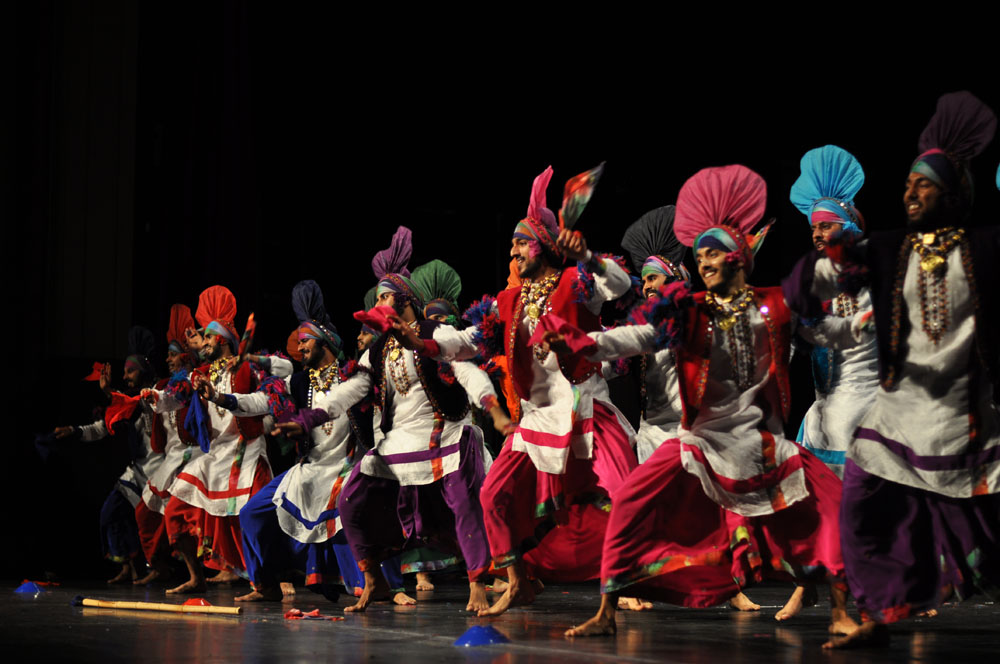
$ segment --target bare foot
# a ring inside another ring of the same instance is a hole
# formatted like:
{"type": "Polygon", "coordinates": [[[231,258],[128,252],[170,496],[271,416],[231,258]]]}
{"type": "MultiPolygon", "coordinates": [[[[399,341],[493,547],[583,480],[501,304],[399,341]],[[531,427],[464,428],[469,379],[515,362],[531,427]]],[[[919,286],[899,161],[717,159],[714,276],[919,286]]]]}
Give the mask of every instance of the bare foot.
{"type": "Polygon", "coordinates": [[[834,638],[823,644],[823,649],[843,649],[873,647],[887,647],[889,643],[889,631],[886,625],[873,622],[865,622],[850,635],[834,638]]]}
{"type": "Polygon", "coordinates": [[[434,584],[431,582],[429,574],[425,572],[416,572],[416,591],[433,591],[435,588],[434,584]]]}
{"type": "Polygon", "coordinates": [[[142,577],[133,581],[133,585],[141,586],[149,584],[163,576],[165,577],[166,573],[154,568],[149,571],[149,573],[142,577]]]}
{"type": "Polygon", "coordinates": [[[815,605],[818,599],[817,591],[814,585],[810,584],[808,585],[798,585],[795,589],[783,608],[779,610],[775,616],[776,621],[782,621],[787,620],[797,615],[803,608],[815,605]]]}
{"type": "Polygon", "coordinates": [[[586,636],[616,635],[617,630],[615,618],[618,601],[607,595],[602,595],[601,605],[596,615],[581,625],[570,628],[563,635],[567,637],[586,636]]]}
{"type": "Polygon", "coordinates": [[[828,628],[829,634],[840,635],[848,635],[852,634],[859,629],[859,625],[845,613],[841,614],[837,611],[833,611],[831,619],[831,623],[828,628]]]}
{"type": "Polygon", "coordinates": [[[283,597],[280,588],[273,587],[262,587],[252,591],[244,595],[235,597],[234,602],[249,602],[272,601],[281,601],[283,597]]]}
{"type": "Polygon", "coordinates": [[[492,584],[492,591],[496,593],[502,593],[506,591],[509,584],[507,580],[502,578],[496,577],[492,584]]]}
{"type": "Polygon", "coordinates": [[[404,606],[413,606],[417,604],[417,600],[409,596],[403,592],[397,592],[392,596],[392,601],[395,605],[404,606]]]}
{"type": "Polygon", "coordinates": [[[917,613],[918,617],[928,617],[930,618],[935,617],[939,614],[937,609],[929,609],[929,610],[917,613]]]}
{"type": "Polygon", "coordinates": [[[364,612],[371,603],[377,599],[388,599],[390,591],[388,584],[381,573],[375,574],[369,571],[364,571],[365,585],[360,596],[355,604],[344,609],[345,613],[364,612]]]}
{"type": "Polygon", "coordinates": [[[749,599],[744,593],[740,592],[735,596],[731,598],[729,602],[731,607],[739,611],[756,611],[760,609],[760,606],[749,599]]]}
{"type": "Polygon", "coordinates": [[[128,583],[134,581],[136,577],[130,565],[126,563],[122,565],[121,569],[117,575],[107,581],[107,584],[111,585],[128,583]]]}
{"type": "Polygon", "coordinates": [[[654,607],[651,602],[637,598],[629,597],[619,597],[617,604],[618,609],[624,610],[641,611],[650,610],[654,607]]]}
{"type": "Polygon", "coordinates": [[[290,582],[280,582],[279,585],[280,590],[283,596],[294,596],[296,593],[294,585],[290,582]]]}
{"type": "Polygon", "coordinates": [[[486,596],[485,583],[470,582],[470,590],[469,601],[466,607],[466,611],[479,613],[477,612],[489,609],[489,603],[486,596]]]}
{"type": "Polygon", "coordinates": [[[533,585],[530,581],[523,583],[516,580],[509,580],[507,589],[490,608],[479,610],[477,616],[496,616],[500,615],[512,607],[531,604],[535,599],[536,594],[533,585]]]}
{"type": "Polygon", "coordinates": [[[166,594],[170,595],[175,594],[187,594],[204,592],[208,589],[204,579],[189,579],[189,580],[171,589],[166,590],[166,594]]]}
{"type": "Polygon", "coordinates": [[[218,572],[218,574],[210,578],[206,579],[207,583],[216,584],[225,584],[234,582],[240,580],[240,577],[236,574],[227,570],[218,572]]]}

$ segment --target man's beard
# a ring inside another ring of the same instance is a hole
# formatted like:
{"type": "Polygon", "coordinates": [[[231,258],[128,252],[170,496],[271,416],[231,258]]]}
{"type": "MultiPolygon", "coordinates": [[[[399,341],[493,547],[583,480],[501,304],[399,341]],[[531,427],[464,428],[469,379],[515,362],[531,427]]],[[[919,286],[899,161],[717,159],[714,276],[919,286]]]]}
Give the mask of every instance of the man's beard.
{"type": "Polygon", "coordinates": [[[309,354],[304,362],[305,366],[311,369],[319,369],[325,357],[325,353],[323,352],[324,346],[317,345],[309,354]]]}
{"type": "Polygon", "coordinates": [[[718,295],[727,295],[733,281],[737,273],[736,267],[727,262],[724,262],[720,268],[720,280],[715,286],[707,289],[718,295]]]}
{"type": "Polygon", "coordinates": [[[208,362],[212,362],[218,359],[222,356],[222,343],[211,346],[202,348],[200,353],[204,361],[208,362]]]}

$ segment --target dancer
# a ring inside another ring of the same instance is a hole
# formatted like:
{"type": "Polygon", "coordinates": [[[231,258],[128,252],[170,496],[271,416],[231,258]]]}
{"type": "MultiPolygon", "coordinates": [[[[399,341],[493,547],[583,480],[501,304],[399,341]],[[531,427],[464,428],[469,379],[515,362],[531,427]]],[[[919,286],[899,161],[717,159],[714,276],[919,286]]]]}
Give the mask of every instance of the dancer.
{"type": "Polygon", "coordinates": [[[148,359],[156,343],[150,330],[135,325],[129,330],[128,341],[129,354],[124,364],[123,377],[126,387],[126,394],[111,391],[111,364],[105,364],[85,379],[98,381],[101,389],[109,401],[103,417],[91,424],[78,427],[58,427],[53,431],[58,439],[77,434],[84,443],[109,437],[124,438],[130,454],[128,465],[102,506],[100,518],[101,537],[105,557],[121,565],[119,573],[107,582],[111,584],[135,582],[139,577],[135,561],[142,549],[135,513],[136,506],[142,502],[142,493],[148,477],[156,472],[163,460],[163,454],[151,449],[150,442],[152,415],[148,410],[140,407],[134,395],[156,382],[155,370],[148,359]]]}
{"type": "Polygon", "coordinates": [[[236,406],[233,394],[247,394],[265,387],[249,361],[238,362],[239,340],[233,323],[236,313],[236,302],[231,292],[222,286],[213,286],[200,295],[196,318],[205,329],[201,358],[210,363],[194,371],[190,383],[182,382],[163,392],[148,390],[143,395],[157,413],[176,411],[189,404],[190,411],[186,419],[204,454],[187,464],[170,487],[171,498],[165,510],[166,529],[171,544],[184,560],[189,576],[185,582],[167,591],[171,594],[202,592],[207,588],[201,564],[221,572],[211,581],[219,583],[235,581],[245,570],[238,516],[250,497],[271,481],[271,473],[265,452],[262,417],[235,417],[231,410],[236,406]],[[207,408],[200,399],[209,402],[207,408]]]}
{"type": "MultiPolygon", "coordinates": [[[[663,442],[676,437],[682,411],[674,350],[665,348],[636,357],[628,366],[631,372],[638,377],[640,395],[641,417],[637,437],[636,453],[639,464],[646,461],[663,442]]],[[[645,299],[657,297],[662,286],[676,281],[689,282],[692,278],[682,262],[687,248],[677,240],[673,230],[675,206],[669,205],[649,211],[627,229],[621,243],[630,256],[633,265],[640,274],[642,293],[645,299]]]]}
{"type": "MultiPolygon", "coordinates": [[[[253,584],[252,592],[235,598],[239,601],[281,600],[283,595],[277,576],[288,568],[305,571],[307,587],[335,602],[338,596],[337,583],[343,574],[344,585],[353,593],[356,578],[361,576],[341,530],[337,502],[343,483],[358,457],[372,447],[370,402],[350,409],[344,416],[311,428],[308,418],[297,417],[276,427],[282,433],[300,439],[298,462],[254,495],[239,514],[248,574],[253,584]],[[346,555],[339,555],[338,548],[343,548],[346,555]]],[[[304,369],[288,379],[289,392],[299,410],[321,408],[328,393],[358,370],[357,363],[347,363],[342,350],[342,342],[326,311],[321,290],[315,281],[308,280],[297,283],[292,292],[292,306],[300,321],[297,336],[304,369]]],[[[403,582],[397,564],[382,567],[392,589],[401,595],[403,582]]],[[[260,397],[238,396],[239,407],[232,412],[240,416],[257,409],[251,402],[260,397]]],[[[407,603],[405,595],[397,598],[397,603],[407,603]]]]}
{"type": "MultiPolygon", "coordinates": [[[[763,179],[742,165],[704,169],[687,181],[679,194],[674,229],[680,241],[696,250],[699,272],[708,290],[692,296],[680,281],[664,286],[661,298],[649,300],[629,316],[635,324],[592,335],[574,354],[561,334],[549,332],[545,337],[565,358],[588,354],[593,359],[613,359],[676,344],[684,414],[678,438],[666,442],[633,472],[615,495],[603,550],[601,607],[594,618],[567,631],[566,636],[615,634],[616,597],[624,592],[698,608],[727,601],[764,575],[767,562],[775,573],[800,577],[842,573],[837,526],[839,481],[819,460],[781,436],[789,402],[787,367],[792,318],[779,289],[747,287],[746,276],[753,271],[754,255],[767,229],[748,237],[763,215],[767,191],[763,179]]],[[[851,320],[841,319],[828,330],[852,339],[851,320]]],[[[814,340],[834,343],[814,330],[814,340]]],[[[831,628],[841,629],[836,614],[831,628]]]]}
{"type": "Polygon", "coordinates": [[[860,629],[846,638],[829,640],[826,648],[881,644],[888,640],[887,624],[935,608],[949,596],[964,598],[976,590],[1000,587],[1000,421],[992,389],[997,375],[1000,301],[997,295],[1000,231],[997,226],[970,228],[973,189],[969,163],[992,139],[997,123],[993,112],[967,91],[944,95],[919,141],[920,154],[910,168],[903,199],[907,228],[872,235],[858,258],[869,271],[879,351],[880,386],[871,409],[861,421],[847,455],[843,487],[841,528],[848,582],[864,621],[860,629]]]}
{"type": "Polygon", "coordinates": [[[478,304],[471,314],[476,325],[460,332],[448,327],[436,328],[433,339],[418,338],[401,330],[409,347],[446,361],[474,357],[481,352],[486,359],[502,354],[522,405],[522,417],[494,463],[480,494],[495,568],[507,568],[509,583],[501,598],[479,615],[499,615],[511,607],[533,602],[536,591],[527,576],[526,560],[540,576],[566,581],[596,578],[600,568],[600,544],[607,521],[607,503],[636,462],[631,442],[635,433],[613,405],[594,396],[603,383],[599,364],[584,360],[566,363],[529,341],[542,314],[551,311],[587,330],[599,329],[601,303],[623,295],[632,284],[627,273],[613,260],[593,255],[581,234],[571,230],[600,175],[601,167],[574,177],[567,184],[560,216],[565,227],[560,231],[555,215],[545,205],[545,192],[553,171],[549,166],[534,182],[526,218],[516,224],[511,251],[522,283],[478,304]],[[563,268],[568,260],[577,265],[563,268]]]}
{"type": "MultiPolygon", "coordinates": [[[[481,431],[473,425],[468,413],[470,398],[488,406],[496,426],[504,430],[508,424],[489,381],[474,365],[458,362],[442,365],[403,349],[396,334],[382,334],[359,363],[364,369],[330,393],[325,412],[335,419],[374,389],[381,413],[381,427],[385,437],[357,463],[342,490],[339,508],[344,529],[366,581],[364,593],[348,612],[365,610],[372,600],[385,592],[374,566],[402,549],[425,546],[461,552],[468,570],[470,593],[467,610],[474,611],[487,607],[484,581],[489,565],[489,551],[477,497],[485,474],[481,431]]],[[[407,273],[384,273],[386,268],[400,269],[407,261],[378,259],[372,263],[377,274],[383,274],[378,284],[378,305],[394,309],[398,324],[413,334],[428,339],[441,324],[422,319],[423,297],[407,273]]],[[[380,253],[381,259],[394,252],[409,257],[409,232],[395,235],[391,249],[380,253]]]]}
{"type": "MultiPolygon", "coordinates": [[[[816,399],[804,417],[798,440],[841,478],[846,451],[859,421],[865,415],[877,388],[877,347],[873,337],[861,345],[840,351],[814,346],[811,352],[816,399]]],[[[830,145],[806,152],[801,161],[801,174],[791,189],[791,202],[805,215],[810,224],[814,246],[819,250],[812,255],[809,267],[823,275],[834,275],[837,267],[822,251],[833,241],[854,243],[863,236],[864,219],[854,205],[854,197],[864,183],[864,172],[854,156],[838,147],[830,145]]],[[[872,310],[869,289],[865,287],[855,294],[842,291],[832,294],[825,309],[830,315],[846,317],[872,310]]]]}
{"type": "MultiPolygon", "coordinates": [[[[163,516],[170,497],[169,489],[178,474],[187,463],[203,454],[196,440],[183,426],[189,407],[183,406],[180,410],[153,414],[150,446],[154,453],[163,454],[164,458],[156,472],[150,475],[142,493],[142,499],[135,507],[135,517],[144,554],[150,568],[147,575],[135,581],[135,585],[144,585],[168,575],[170,548],[163,516]]],[[[157,383],[154,388],[161,392],[179,385],[184,386],[195,363],[195,356],[186,344],[186,332],[196,326],[187,305],[175,304],[171,308],[167,339],[167,364],[172,376],[157,383]]]]}

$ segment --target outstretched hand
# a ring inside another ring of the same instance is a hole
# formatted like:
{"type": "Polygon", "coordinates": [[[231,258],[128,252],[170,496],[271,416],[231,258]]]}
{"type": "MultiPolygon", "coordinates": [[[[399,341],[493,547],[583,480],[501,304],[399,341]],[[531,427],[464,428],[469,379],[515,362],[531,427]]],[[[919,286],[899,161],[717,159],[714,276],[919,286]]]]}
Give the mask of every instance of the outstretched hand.
{"type": "Polygon", "coordinates": [[[289,438],[296,439],[303,438],[306,433],[302,425],[294,421],[284,422],[276,423],[274,427],[274,431],[289,438]]]}
{"type": "Polygon", "coordinates": [[[544,350],[550,350],[560,356],[571,354],[572,352],[563,334],[553,330],[544,333],[541,344],[544,350]]]}
{"type": "Polygon", "coordinates": [[[184,330],[186,344],[189,350],[197,352],[199,350],[203,347],[205,342],[204,337],[196,328],[190,327],[184,330]]]}
{"type": "Polygon", "coordinates": [[[68,426],[63,426],[61,427],[56,427],[53,432],[54,436],[58,439],[65,438],[73,434],[74,427],[68,426]]]}
{"type": "Polygon", "coordinates": [[[582,234],[578,231],[564,228],[560,232],[556,242],[557,246],[564,251],[567,258],[573,261],[587,261],[590,257],[586,241],[582,234]]]}
{"type": "Polygon", "coordinates": [[[419,337],[414,329],[399,316],[395,314],[387,314],[386,318],[392,326],[391,332],[396,335],[403,347],[409,350],[421,351],[424,347],[423,340],[419,337]]]}
{"type": "Polygon", "coordinates": [[[106,362],[103,367],[99,379],[99,387],[106,395],[110,395],[111,389],[110,390],[111,380],[111,362],[106,362]]]}

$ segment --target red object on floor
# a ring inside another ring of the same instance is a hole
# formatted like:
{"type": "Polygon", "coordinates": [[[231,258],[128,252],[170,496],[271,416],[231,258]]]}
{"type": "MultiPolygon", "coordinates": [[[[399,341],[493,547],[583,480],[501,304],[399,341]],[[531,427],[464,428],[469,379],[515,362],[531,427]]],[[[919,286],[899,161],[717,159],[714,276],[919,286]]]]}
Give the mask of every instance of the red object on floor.
{"type": "Polygon", "coordinates": [[[346,618],[339,616],[329,616],[321,614],[317,608],[309,612],[304,612],[298,609],[293,608],[284,613],[284,618],[292,620],[300,620],[304,619],[309,620],[319,620],[342,621],[346,618]]]}
{"type": "Polygon", "coordinates": [[[184,606],[212,606],[212,604],[203,598],[190,598],[183,603],[184,606]]]}

